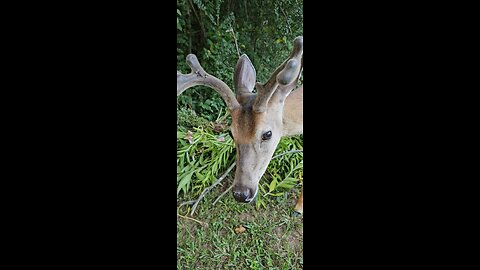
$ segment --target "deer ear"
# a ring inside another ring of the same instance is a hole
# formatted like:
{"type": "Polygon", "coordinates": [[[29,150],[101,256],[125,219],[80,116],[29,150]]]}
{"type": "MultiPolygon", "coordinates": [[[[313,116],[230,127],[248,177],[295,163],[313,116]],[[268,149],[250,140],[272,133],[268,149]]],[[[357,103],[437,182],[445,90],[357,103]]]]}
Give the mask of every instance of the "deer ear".
{"type": "Polygon", "coordinates": [[[256,72],[254,67],[247,55],[243,54],[238,61],[235,69],[234,76],[234,82],[237,93],[248,93],[252,92],[256,82],[256,72]]]}

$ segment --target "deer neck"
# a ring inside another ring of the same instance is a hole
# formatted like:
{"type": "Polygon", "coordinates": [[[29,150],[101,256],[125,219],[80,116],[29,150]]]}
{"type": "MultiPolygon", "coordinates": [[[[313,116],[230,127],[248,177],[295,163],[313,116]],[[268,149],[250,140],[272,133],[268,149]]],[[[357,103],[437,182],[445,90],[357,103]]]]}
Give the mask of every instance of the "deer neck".
{"type": "Polygon", "coordinates": [[[283,113],[283,132],[284,136],[291,136],[301,134],[303,134],[303,85],[297,89],[291,92],[286,98],[283,113]]]}

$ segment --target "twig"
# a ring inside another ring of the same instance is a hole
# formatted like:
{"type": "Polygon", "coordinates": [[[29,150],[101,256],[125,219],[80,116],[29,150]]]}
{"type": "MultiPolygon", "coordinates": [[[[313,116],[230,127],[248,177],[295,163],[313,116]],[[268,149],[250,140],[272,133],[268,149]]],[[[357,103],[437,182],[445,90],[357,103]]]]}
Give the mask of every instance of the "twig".
{"type": "Polygon", "coordinates": [[[292,153],[303,152],[303,150],[292,150],[285,152],[277,155],[271,158],[274,159],[284,155],[292,153]]]}
{"type": "Polygon", "coordinates": [[[215,183],[208,187],[203,190],[199,197],[196,201],[192,208],[190,215],[193,216],[194,213],[198,205],[198,204],[209,191],[223,180],[234,167],[235,167],[236,163],[235,161],[227,170],[215,183]]]}
{"type": "Polygon", "coordinates": [[[233,185],[231,185],[228,189],[223,192],[213,203],[212,205],[215,205],[218,200],[222,197],[233,188],[233,185]]]}
{"type": "Polygon", "coordinates": [[[191,0],[189,0],[190,6],[191,4],[191,9],[192,9],[196,17],[202,31],[203,36],[205,39],[206,35],[206,31],[201,19],[199,15],[195,9],[195,8],[191,0]]]}
{"type": "Polygon", "coordinates": [[[191,200],[189,201],[183,202],[177,207],[179,208],[185,205],[188,205],[193,204],[197,201],[195,200],[191,200]]]}
{"type": "MultiPolygon", "coordinates": [[[[288,26],[288,31],[289,29],[291,33],[291,27],[289,23],[287,14],[285,12],[281,6],[279,6],[279,8],[285,17],[286,18],[286,22],[288,26]]],[[[287,33],[288,35],[288,32],[287,33]]]]}
{"type": "Polygon", "coordinates": [[[208,226],[208,224],[202,221],[200,221],[196,219],[186,216],[181,215],[177,213],[177,216],[187,219],[194,221],[202,225],[203,226],[208,226]]]}
{"type": "Polygon", "coordinates": [[[234,33],[233,26],[232,28],[228,30],[229,33],[230,31],[234,39],[237,52],[239,59],[240,57],[240,52],[238,47],[237,40],[234,33]]]}

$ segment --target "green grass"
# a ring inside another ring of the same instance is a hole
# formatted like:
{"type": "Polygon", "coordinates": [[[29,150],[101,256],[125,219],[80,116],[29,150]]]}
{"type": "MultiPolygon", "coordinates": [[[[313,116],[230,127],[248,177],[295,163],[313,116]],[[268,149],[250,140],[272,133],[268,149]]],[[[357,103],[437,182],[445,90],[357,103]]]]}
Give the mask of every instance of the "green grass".
{"type": "MultiPolygon", "coordinates": [[[[275,197],[268,196],[263,199],[267,202],[266,207],[256,208],[255,203],[247,204],[236,203],[230,192],[223,196],[215,205],[211,204],[231,183],[231,179],[225,179],[223,187],[219,186],[206,195],[197,208],[193,218],[207,224],[203,225],[193,221],[177,215],[177,269],[303,269],[303,216],[292,216],[293,208],[299,193],[299,188],[294,188],[286,192],[283,196],[275,197]],[[241,225],[247,229],[243,232],[236,234],[235,229],[241,225]]],[[[185,215],[189,208],[185,206],[178,210],[179,214],[185,215]]]]}

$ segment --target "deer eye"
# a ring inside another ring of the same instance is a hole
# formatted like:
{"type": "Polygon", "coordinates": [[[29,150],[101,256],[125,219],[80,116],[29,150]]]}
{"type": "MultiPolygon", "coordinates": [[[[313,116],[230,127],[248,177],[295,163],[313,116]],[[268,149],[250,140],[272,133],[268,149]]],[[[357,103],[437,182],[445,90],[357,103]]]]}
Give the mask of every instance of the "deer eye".
{"type": "Polygon", "coordinates": [[[271,131],[268,131],[262,134],[262,140],[265,140],[263,141],[271,139],[272,133],[271,131]]]}

